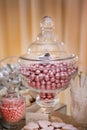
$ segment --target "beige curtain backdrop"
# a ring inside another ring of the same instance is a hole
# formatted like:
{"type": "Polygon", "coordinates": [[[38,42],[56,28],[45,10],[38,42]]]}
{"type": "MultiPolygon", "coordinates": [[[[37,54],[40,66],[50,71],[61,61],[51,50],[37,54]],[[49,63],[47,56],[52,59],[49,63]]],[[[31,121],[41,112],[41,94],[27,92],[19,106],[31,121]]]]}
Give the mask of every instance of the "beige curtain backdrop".
{"type": "MultiPolygon", "coordinates": [[[[55,32],[58,37],[59,41],[62,41],[69,47],[70,51],[78,55],[79,57],[79,64],[82,66],[87,66],[87,0],[0,0],[0,59],[1,59],[8,56],[17,55],[19,56],[23,53],[25,53],[27,48],[29,44],[35,40],[36,36],[39,32],[40,30],[39,23],[42,17],[46,16],[50,16],[54,19],[55,25],[56,27],[55,32]]],[[[69,91],[68,89],[61,94],[61,101],[65,103],[69,106],[70,106],[69,91]]],[[[69,110],[68,108],[68,112],[69,114],[69,110]]]]}

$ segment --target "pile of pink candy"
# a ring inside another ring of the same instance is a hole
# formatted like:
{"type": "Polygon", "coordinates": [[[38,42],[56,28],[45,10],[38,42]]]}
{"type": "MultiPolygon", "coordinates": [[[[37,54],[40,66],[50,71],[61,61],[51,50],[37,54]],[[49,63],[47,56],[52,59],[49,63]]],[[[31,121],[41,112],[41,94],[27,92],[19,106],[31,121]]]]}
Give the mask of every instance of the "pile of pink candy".
{"type": "Polygon", "coordinates": [[[25,67],[26,66],[21,66],[20,71],[22,75],[26,78],[27,78],[28,82],[28,84],[32,87],[36,89],[51,90],[59,90],[65,88],[69,85],[70,79],[71,81],[72,76],[74,76],[78,70],[78,68],[74,65],[70,63],[60,62],[62,63],[46,63],[48,64],[42,63],[44,64],[38,63],[34,64],[30,64],[25,67]]]}
{"type": "Polygon", "coordinates": [[[36,122],[30,122],[25,126],[24,126],[23,130],[79,130],[77,128],[70,124],[60,123],[56,122],[52,122],[45,120],[40,120],[36,122]]]}
{"type": "Polygon", "coordinates": [[[22,119],[25,113],[25,103],[23,99],[13,98],[10,98],[3,100],[1,105],[0,106],[0,110],[2,118],[7,122],[12,123],[16,123],[22,119]]]}

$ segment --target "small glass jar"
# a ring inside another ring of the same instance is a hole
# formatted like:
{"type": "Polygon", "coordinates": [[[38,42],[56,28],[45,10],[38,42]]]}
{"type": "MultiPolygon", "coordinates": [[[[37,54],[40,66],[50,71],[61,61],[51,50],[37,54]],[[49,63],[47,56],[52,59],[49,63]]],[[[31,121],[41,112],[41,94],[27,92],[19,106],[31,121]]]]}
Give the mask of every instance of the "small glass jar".
{"type": "Polygon", "coordinates": [[[19,94],[19,88],[21,84],[21,80],[19,74],[17,60],[18,62],[18,58],[16,57],[8,57],[0,61],[0,69],[2,85],[3,86],[6,88],[6,93],[0,97],[0,112],[2,120],[2,126],[8,129],[15,127],[16,127],[19,122],[24,118],[25,114],[26,105],[25,100],[22,96],[22,95],[19,94]]]}
{"type": "Polygon", "coordinates": [[[23,97],[22,97],[18,94],[13,91],[10,90],[9,92],[9,89],[6,95],[7,96],[2,97],[0,101],[0,109],[2,121],[2,125],[5,127],[11,127],[17,125],[19,121],[20,122],[24,117],[25,113],[25,101],[23,97]]]}

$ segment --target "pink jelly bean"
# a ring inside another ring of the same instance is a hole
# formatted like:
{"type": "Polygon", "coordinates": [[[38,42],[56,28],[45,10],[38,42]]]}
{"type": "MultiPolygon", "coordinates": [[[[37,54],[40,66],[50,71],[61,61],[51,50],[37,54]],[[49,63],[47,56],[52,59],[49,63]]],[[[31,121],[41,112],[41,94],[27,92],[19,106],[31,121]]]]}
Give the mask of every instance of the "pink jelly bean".
{"type": "Polygon", "coordinates": [[[47,75],[43,78],[45,78],[45,81],[49,81],[49,76],[47,75]]]}
{"type": "Polygon", "coordinates": [[[61,83],[58,83],[57,85],[57,89],[61,88],[61,83]]]}
{"type": "Polygon", "coordinates": [[[47,68],[46,70],[45,68],[43,71],[44,74],[47,74],[48,72],[47,68]]]}
{"type": "Polygon", "coordinates": [[[58,88],[56,86],[52,86],[51,89],[54,90],[58,88]]]}
{"type": "Polygon", "coordinates": [[[41,99],[45,99],[46,98],[46,94],[44,93],[40,93],[40,97],[41,99]]]}
{"type": "Polygon", "coordinates": [[[45,85],[41,85],[41,89],[46,89],[45,85]]]}
{"type": "Polygon", "coordinates": [[[40,67],[39,65],[39,70],[42,71],[43,71],[44,67],[41,65],[40,67]]]}
{"type": "Polygon", "coordinates": [[[60,72],[60,69],[58,68],[57,67],[56,72],[60,72]]]}
{"type": "Polygon", "coordinates": [[[51,71],[49,74],[50,77],[53,77],[54,75],[53,71],[52,73],[51,71]]]}
{"type": "Polygon", "coordinates": [[[30,77],[31,80],[34,80],[35,79],[35,75],[33,73],[30,77]]]}
{"type": "Polygon", "coordinates": [[[35,81],[39,81],[39,79],[40,81],[39,76],[35,76],[35,81]]]}
{"type": "Polygon", "coordinates": [[[47,95],[47,97],[48,99],[52,99],[53,98],[51,94],[49,95],[47,95]]]}
{"type": "Polygon", "coordinates": [[[56,84],[60,82],[60,81],[56,79],[55,82],[56,84]]]}
{"type": "Polygon", "coordinates": [[[49,81],[46,82],[47,85],[51,85],[51,82],[49,81]]]}
{"type": "Polygon", "coordinates": [[[47,90],[51,90],[51,86],[50,85],[46,85],[46,88],[47,90]]]}
{"type": "Polygon", "coordinates": [[[52,83],[51,86],[56,88],[56,83],[52,83]]]}
{"type": "Polygon", "coordinates": [[[46,83],[43,79],[41,82],[42,85],[45,85],[46,83]]]}
{"type": "Polygon", "coordinates": [[[40,70],[36,70],[35,74],[40,74],[40,70]]]}
{"type": "Polygon", "coordinates": [[[39,88],[40,88],[41,85],[40,82],[36,82],[36,87],[39,88]]]}
{"type": "Polygon", "coordinates": [[[39,79],[42,80],[43,80],[44,76],[41,72],[39,75],[39,79]]]}
{"type": "Polygon", "coordinates": [[[51,82],[55,82],[55,77],[53,77],[51,78],[50,79],[51,82]]]}
{"type": "Polygon", "coordinates": [[[56,79],[60,79],[60,73],[56,73],[55,76],[56,79]]]}

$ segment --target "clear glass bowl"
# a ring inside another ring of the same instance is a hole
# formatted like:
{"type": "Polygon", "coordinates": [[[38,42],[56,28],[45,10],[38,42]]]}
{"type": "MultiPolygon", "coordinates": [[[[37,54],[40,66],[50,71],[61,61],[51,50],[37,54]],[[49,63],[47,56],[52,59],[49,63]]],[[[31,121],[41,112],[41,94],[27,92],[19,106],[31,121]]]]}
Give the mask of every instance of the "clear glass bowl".
{"type": "Polygon", "coordinates": [[[23,55],[19,57],[19,62],[20,68],[19,70],[23,81],[25,85],[26,86],[30,88],[32,90],[38,93],[37,94],[36,100],[39,105],[45,107],[51,107],[58,103],[58,99],[57,94],[68,87],[71,79],[74,78],[78,70],[77,63],[78,59],[76,55],[72,54],[69,53],[64,43],[58,41],[55,36],[54,31],[55,25],[54,27],[54,22],[51,17],[45,16],[47,17],[42,18],[40,24],[41,29],[41,33],[37,36],[36,41],[30,45],[26,53],[26,54],[23,55]]]}

